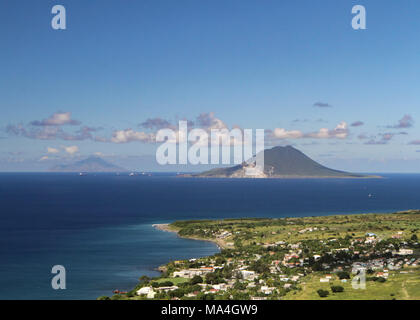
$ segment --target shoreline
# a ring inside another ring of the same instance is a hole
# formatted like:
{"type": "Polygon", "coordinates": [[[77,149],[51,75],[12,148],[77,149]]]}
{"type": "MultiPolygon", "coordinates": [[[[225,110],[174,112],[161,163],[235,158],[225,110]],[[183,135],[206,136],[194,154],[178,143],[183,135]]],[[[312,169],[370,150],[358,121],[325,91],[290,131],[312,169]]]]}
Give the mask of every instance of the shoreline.
{"type": "Polygon", "coordinates": [[[175,233],[178,237],[185,239],[201,241],[211,242],[216,244],[219,250],[225,249],[230,247],[226,244],[226,242],[221,239],[213,239],[194,237],[188,237],[179,235],[179,230],[174,229],[170,227],[170,223],[167,223],[163,224],[154,224],[151,226],[158,230],[166,232],[171,232],[175,233]]]}
{"type": "MultiPolygon", "coordinates": [[[[180,238],[201,241],[205,241],[215,243],[220,253],[221,253],[223,249],[234,248],[231,241],[227,243],[225,239],[221,239],[220,234],[212,232],[211,234],[215,236],[215,238],[203,238],[199,236],[193,236],[185,235],[181,236],[179,233],[185,226],[185,222],[183,225],[182,223],[174,225],[174,221],[169,223],[160,223],[151,225],[154,229],[165,232],[171,232],[176,234],[180,238]]],[[[404,217],[402,218],[398,218],[398,225],[400,220],[412,222],[411,215],[416,215],[420,214],[420,210],[414,209],[409,209],[407,210],[403,210],[386,213],[381,213],[382,215],[391,216],[395,214],[403,215],[407,215],[408,219],[404,217]]],[[[318,216],[298,217],[295,218],[299,219],[320,219],[320,221],[316,220],[316,225],[319,225],[325,223],[327,226],[332,223],[337,223],[336,219],[331,220],[332,217],[340,217],[343,215],[339,215],[323,216],[318,216]],[[323,219],[327,219],[324,222],[323,219]]],[[[373,221],[377,221],[376,213],[366,213],[362,214],[354,214],[356,221],[347,221],[347,223],[353,224],[359,221],[365,222],[363,221],[367,220],[362,216],[368,216],[373,215],[374,217],[373,221]]],[[[156,269],[162,273],[165,273],[168,271],[168,262],[167,264],[161,265],[156,269]]],[[[189,226],[187,222],[187,226],[192,230],[188,230],[187,234],[194,234],[195,228],[199,228],[199,226],[189,226]]],[[[300,239],[300,241],[307,239],[305,236],[299,236],[297,232],[301,233],[302,230],[298,231],[291,229],[297,234],[296,237],[300,239]]],[[[277,232],[273,233],[272,231],[272,243],[277,243],[277,232]]],[[[402,227],[391,225],[396,228],[392,229],[393,233],[397,232],[394,230],[400,230],[402,227]]],[[[384,219],[390,221],[390,223],[394,223],[396,219],[390,218],[392,219],[384,219]]],[[[304,225],[311,225],[314,224],[310,221],[303,221],[307,224],[304,225]]],[[[361,236],[367,236],[368,234],[363,231],[361,236]]],[[[276,224],[277,227],[281,226],[282,228],[285,224],[276,224]]],[[[255,224],[254,220],[250,219],[250,223],[255,224]]],[[[386,234],[387,237],[390,238],[392,234],[386,234]]],[[[264,218],[268,221],[274,218],[272,218],[264,218]]],[[[219,230],[220,225],[218,224],[216,229],[219,230]]],[[[242,219],[238,218],[239,222],[242,223],[242,219]]],[[[374,235],[374,237],[379,239],[379,233],[378,236],[374,235]]],[[[283,240],[289,242],[289,239],[286,235],[287,240],[283,240]]],[[[289,230],[289,236],[292,231],[289,230]]],[[[263,246],[263,244],[259,243],[257,244],[263,246]]],[[[345,214],[344,218],[348,219],[345,214]]],[[[283,235],[280,231],[279,235],[283,235]]],[[[261,228],[266,226],[264,224],[261,228]]],[[[204,223],[209,221],[205,220],[204,223]]],[[[163,276],[168,277],[166,274],[163,276]]],[[[341,233],[341,229],[338,231],[341,233]]],[[[225,233],[221,233],[222,236],[225,233]]],[[[174,261],[169,261],[170,263],[174,261]]],[[[277,221],[277,219],[273,219],[277,221]]],[[[233,234],[233,230],[231,234],[233,234]]],[[[202,234],[198,232],[198,234],[202,234]]],[[[239,263],[239,267],[241,266],[239,263]]],[[[412,220],[415,221],[419,220],[412,220]]]]}

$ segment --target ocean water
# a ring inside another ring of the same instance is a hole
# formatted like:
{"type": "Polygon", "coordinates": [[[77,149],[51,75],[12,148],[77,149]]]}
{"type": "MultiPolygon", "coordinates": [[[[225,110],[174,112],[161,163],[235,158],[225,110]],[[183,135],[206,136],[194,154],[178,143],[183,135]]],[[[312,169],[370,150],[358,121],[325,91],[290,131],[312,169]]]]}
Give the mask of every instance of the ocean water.
{"type": "Polygon", "coordinates": [[[0,299],[93,299],[102,295],[111,295],[114,289],[127,290],[133,288],[141,275],[158,276],[156,268],[170,260],[204,256],[217,252],[218,248],[213,243],[182,239],[174,234],[153,229],[152,224],[184,219],[226,218],[239,217],[290,217],[377,212],[389,212],[416,208],[420,208],[420,175],[383,175],[385,179],[292,179],[288,180],[218,179],[204,179],[182,178],[169,174],[130,177],[126,175],[102,174],[80,176],[76,174],[38,173],[1,173],[0,178],[0,299]],[[52,290],[51,285],[51,269],[53,265],[62,265],[66,268],[67,290],[52,290]]]}

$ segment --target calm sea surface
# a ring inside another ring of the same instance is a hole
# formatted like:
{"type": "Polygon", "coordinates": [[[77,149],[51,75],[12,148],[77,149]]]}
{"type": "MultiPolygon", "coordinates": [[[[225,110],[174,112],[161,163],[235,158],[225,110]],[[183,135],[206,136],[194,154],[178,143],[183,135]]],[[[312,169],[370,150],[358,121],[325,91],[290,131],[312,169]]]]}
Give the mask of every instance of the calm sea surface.
{"type": "Polygon", "coordinates": [[[209,255],[219,251],[213,243],[181,239],[172,233],[155,230],[151,224],[184,219],[247,217],[288,217],[377,212],[390,212],[420,207],[420,175],[384,175],[385,179],[335,179],[247,180],[178,178],[172,175],[135,176],[104,174],[81,176],[74,174],[2,173],[0,177],[0,299],[94,299],[101,295],[111,295],[114,289],[129,289],[134,287],[140,275],[159,275],[155,268],[171,259],[182,259],[209,255]],[[64,265],[67,272],[67,290],[53,290],[51,286],[51,269],[53,265],[64,265]]]}

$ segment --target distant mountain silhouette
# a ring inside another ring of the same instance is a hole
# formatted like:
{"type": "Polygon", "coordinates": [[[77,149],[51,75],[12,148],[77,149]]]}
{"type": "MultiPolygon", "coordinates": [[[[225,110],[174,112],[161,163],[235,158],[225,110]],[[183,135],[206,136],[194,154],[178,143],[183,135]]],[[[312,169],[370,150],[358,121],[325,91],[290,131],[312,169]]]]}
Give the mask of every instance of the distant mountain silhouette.
{"type": "Polygon", "coordinates": [[[48,171],[59,172],[123,172],[128,171],[122,168],[112,164],[106,161],[99,157],[91,156],[89,158],[75,162],[71,164],[67,164],[59,165],[53,167],[48,171]]]}
{"type": "MultiPolygon", "coordinates": [[[[370,176],[350,173],[331,169],[320,164],[311,159],[300,151],[290,146],[282,147],[278,146],[271,149],[264,150],[264,172],[257,176],[259,178],[311,178],[319,177],[324,178],[365,178],[370,176]]],[[[191,176],[202,177],[250,178],[245,173],[246,168],[251,168],[255,165],[256,159],[261,153],[252,159],[242,164],[227,168],[218,168],[197,174],[191,176]]]]}

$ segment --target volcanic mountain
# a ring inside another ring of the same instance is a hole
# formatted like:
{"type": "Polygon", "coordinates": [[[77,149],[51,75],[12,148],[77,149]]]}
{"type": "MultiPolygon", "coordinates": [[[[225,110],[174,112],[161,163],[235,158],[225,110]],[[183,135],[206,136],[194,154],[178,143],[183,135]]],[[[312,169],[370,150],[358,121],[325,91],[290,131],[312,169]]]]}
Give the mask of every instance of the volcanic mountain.
{"type": "Polygon", "coordinates": [[[92,156],[88,158],[83,160],[81,160],[70,164],[66,164],[58,165],[53,167],[48,171],[59,172],[126,172],[127,170],[112,164],[106,161],[99,157],[92,156]]]}
{"type": "Polygon", "coordinates": [[[264,171],[254,177],[263,178],[365,178],[373,176],[368,176],[340,171],[328,168],[318,163],[310,158],[300,151],[290,146],[282,147],[280,146],[262,151],[253,158],[248,161],[236,166],[225,168],[217,168],[197,174],[191,176],[198,177],[231,178],[252,178],[252,176],[246,175],[245,170],[254,166],[258,157],[264,152],[264,171]]]}

